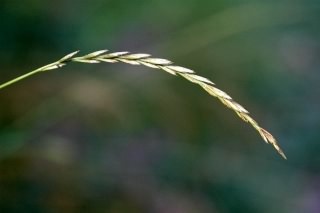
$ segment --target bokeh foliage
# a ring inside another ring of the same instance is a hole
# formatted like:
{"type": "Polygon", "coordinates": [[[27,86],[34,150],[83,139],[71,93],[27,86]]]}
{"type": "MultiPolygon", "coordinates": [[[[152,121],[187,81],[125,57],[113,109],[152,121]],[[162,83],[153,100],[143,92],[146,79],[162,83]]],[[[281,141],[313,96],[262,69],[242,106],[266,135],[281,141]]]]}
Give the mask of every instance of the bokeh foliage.
{"type": "Polygon", "coordinates": [[[115,51],[147,52],[159,57],[167,58],[192,69],[209,78],[247,108],[262,125],[274,133],[288,156],[288,161],[282,160],[270,146],[266,146],[255,131],[241,121],[229,110],[195,86],[185,81],[155,70],[121,64],[102,64],[96,65],[74,64],[62,69],[42,74],[0,91],[0,212],[209,212],[319,212],[320,186],[319,178],[320,160],[318,156],[320,133],[319,97],[320,15],[320,3],[316,1],[199,1],[195,0],[129,1],[120,0],[112,1],[95,0],[89,1],[48,1],[30,0],[22,2],[15,0],[3,0],[0,7],[0,81],[4,82],[35,68],[56,60],[67,53],[79,49],[84,53],[105,48],[115,51]]]}

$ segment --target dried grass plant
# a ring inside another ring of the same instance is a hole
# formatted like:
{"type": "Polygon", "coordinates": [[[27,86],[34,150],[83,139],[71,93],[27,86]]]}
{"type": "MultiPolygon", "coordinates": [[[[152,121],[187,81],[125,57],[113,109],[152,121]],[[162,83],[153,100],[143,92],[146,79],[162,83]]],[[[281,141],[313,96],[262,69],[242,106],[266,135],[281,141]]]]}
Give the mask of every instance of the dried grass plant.
{"type": "Polygon", "coordinates": [[[151,68],[160,69],[173,75],[182,77],[193,83],[197,84],[211,95],[219,99],[224,105],[232,110],[244,121],[252,125],[258,132],[266,143],[270,143],[285,160],[286,157],[273,135],[263,128],[251,117],[246,109],[236,102],[225,92],[215,87],[215,84],[210,80],[204,77],[197,75],[193,70],[180,66],[175,65],[170,61],[166,59],[150,57],[151,55],[142,53],[134,54],[127,52],[119,52],[107,53],[107,50],[100,50],[80,57],[76,57],[79,51],[73,52],[65,56],[57,61],[34,70],[12,80],[0,85],[0,89],[2,89],[21,80],[41,72],[44,72],[60,68],[71,62],[90,63],[98,63],[103,62],[112,63],[121,62],[133,65],[143,65],[151,68]]]}

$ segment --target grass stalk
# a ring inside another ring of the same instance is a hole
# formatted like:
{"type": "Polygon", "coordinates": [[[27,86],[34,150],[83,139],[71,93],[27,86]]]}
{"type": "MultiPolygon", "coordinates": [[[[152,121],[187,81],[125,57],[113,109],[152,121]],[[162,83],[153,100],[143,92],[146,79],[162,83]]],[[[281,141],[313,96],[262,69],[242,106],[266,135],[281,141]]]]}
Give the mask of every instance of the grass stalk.
{"type": "Polygon", "coordinates": [[[244,121],[250,124],[255,128],[266,143],[270,143],[283,158],[286,159],[286,157],[273,135],[263,128],[250,116],[248,111],[238,103],[231,98],[228,94],[216,87],[212,81],[204,77],[197,75],[193,70],[183,67],[175,65],[170,61],[166,59],[150,57],[151,55],[142,53],[132,54],[128,52],[116,52],[110,53],[106,50],[100,50],[80,57],[76,57],[79,51],[76,51],[69,54],[57,61],[39,68],[5,83],[0,85],[0,90],[4,88],[20,81],[41,72],[57,69],[71,62],[86,63],[98,63],[102,62],[113,63],[121,62],[133,65],[141,65],[156,69],[160,69],[173,75],[180,76],[193,83],[198,85],[211,95],[219,99],[224,105],[232,110],[244,121]]]}

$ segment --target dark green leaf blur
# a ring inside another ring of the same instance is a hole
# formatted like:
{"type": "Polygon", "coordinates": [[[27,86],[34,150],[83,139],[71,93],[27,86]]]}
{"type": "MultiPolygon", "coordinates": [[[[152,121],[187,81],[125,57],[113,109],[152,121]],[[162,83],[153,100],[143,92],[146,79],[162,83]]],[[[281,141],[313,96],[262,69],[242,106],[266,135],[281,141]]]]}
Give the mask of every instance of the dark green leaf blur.
{"type": "Polygon", "coordinates": [[[82,55],[101,49],[151,54],[156,57],[169,59],[177,64],[194,70],[199,74],[210,79],[246,108],[259,123],[276,137],[287,156],[287,161],[283,160],[270,145],[265,144],[257,132],[214,98],[209,95],[198,86],[162,71],[145,67],[118,63],[84,64],[71,63],[62,68],[39,74],[4,89],[0,90],[0,212],[63,212],[154,213],[229,213],[233,212],[258,213],[315,213],[320,212],[320,42],[320,2],[316,0],[284,1],[232,0],[160,0],[156,1],[94,0],[88,1],[0,0],[0,84],[34,69],[52,62],[73,51],[80,50],[82,55]]]}

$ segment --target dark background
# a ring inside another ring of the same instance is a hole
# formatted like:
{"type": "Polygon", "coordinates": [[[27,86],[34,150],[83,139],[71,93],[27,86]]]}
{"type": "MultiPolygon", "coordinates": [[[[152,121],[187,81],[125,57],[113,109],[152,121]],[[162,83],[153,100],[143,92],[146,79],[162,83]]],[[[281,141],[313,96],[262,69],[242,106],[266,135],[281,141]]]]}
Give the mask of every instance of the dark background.
{"type": "Polygon", "coordinates": [[[140,53],[149,53],[156,57],[166,58],[178,64],[195,70],[201,75],[209,78],[250,111],[252,115],[264,127],[274,134],[287,155],[288,161],[283,160],[270,145],[266,145],[254,129],[197,86],[159,70],[124,64],[70,64],[63,68],[35,76],[0,91],[0,212],[153,212],[157,213],[240,212],[304,212],[320,212],[320,131],[319,90],[320,70],[320,4],[318,0],[284,1],[239,0],[235,1],[164,0],[154,1],[94,0],[88,1],[0,0],[0,81],[5,82],[26,72],[54,61],[75,50],[81,50],[83,54],[102,49],[140,53]]]}

